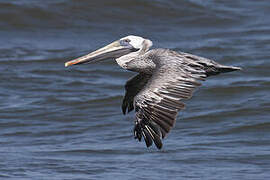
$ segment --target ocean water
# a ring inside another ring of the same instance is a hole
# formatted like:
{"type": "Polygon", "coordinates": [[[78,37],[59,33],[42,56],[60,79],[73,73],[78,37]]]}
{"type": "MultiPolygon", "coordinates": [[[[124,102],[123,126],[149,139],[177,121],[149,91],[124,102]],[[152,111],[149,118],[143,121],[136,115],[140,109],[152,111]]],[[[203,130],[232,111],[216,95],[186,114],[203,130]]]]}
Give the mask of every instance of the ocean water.
{"type": "Polygon", "coordinates": [[[270,178],[270,42],[270,6],[268,1],[238,0],[240,1],[164,0],[151,1],[147,0],[115,0],[111,1],[65,0],[0,0],[0,154],[0,179],[157,179],[239,179],[264,180],[270,178]],[[165,140],[163,149],[158,151],[155,147],[147,148],[143,142],[139,143],[133,139],[134,112],[123,117],[121,110],[121,104],[124,93],[124,83],[136,73],[124,71],[112,59],[99,63],[64,68],[64,62],[85,54],[129,34],[138,35],[152,40],[155,48],[159,47],[182,51],[213,59],[222,64],[242,67],[243,71],[229,73],[211,77],[195,92],[193,98],[186,102],[186,109],[179,113],[176,125],[165,140]]]}

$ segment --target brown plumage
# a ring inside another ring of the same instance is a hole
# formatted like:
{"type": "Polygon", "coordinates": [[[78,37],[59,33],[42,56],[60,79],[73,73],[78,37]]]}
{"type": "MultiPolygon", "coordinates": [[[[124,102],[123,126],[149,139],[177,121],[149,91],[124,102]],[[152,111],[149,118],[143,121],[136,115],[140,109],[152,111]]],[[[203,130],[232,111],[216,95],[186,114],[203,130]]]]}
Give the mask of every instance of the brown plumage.
{"type": "MultiPolygon", "coordinates": [[[[124,115],[128,106],[128,112],[134,109],[132,105],[135,105],[136,114],[135,118],[134,137],[140,141],[143,136],[147,147],[151,146],[153,141],[155,143],[156,147],[160,149],[162,145],[161,139],[166,137],[175,123],[178,112],[186,107],[182,101],[192,97],[192,94],[197,87],[201,86],[200,81],[204,81],[209,76],[232,71],[238,70],[241,68],[221,65],[212,60],[189,54],[165,49],[155,49],[147,52],[141,57],[137,58],[149,62],[150,58],[155,65],[150,72],[149,68],[144,72],[142,71],[136,76],[127,82],[125,86],[126,92],[123,102],[122,107],[124,115]]],[[[133,70],[135,65],[133,63],[138,62],[138,59],[134,59],[127,64],[127,69],[133,70]]]]}
{"type": "Polygon", "coordinates": [[[221,73],[229,72],[242,69],[237,67],[222,65],[212,60],[205,58],[182,52],[178,52],[166,49],[157,49],[149,50],[152,45],[152,41],[136,36],[127,36],[104,47],[86,55],[66,63],[65,66],[94,62],[109,58],[115,58],[117,63],[123,68],[132,71],[140,73],[126,82],[125,88],[126,92],[123,100],[122,107],[123,115],[135,109],[135,116],[134,137],[140,141],[144,138],[147,148],[154,143],[158,149],[162,149],[162,143],[161,139],[165,138],[175,124],[176,118],[179,111],[185,108],[183,101],[190,98],[195,89],[201,85],[201,81],[204,81],[207,77],[221,73]]]}

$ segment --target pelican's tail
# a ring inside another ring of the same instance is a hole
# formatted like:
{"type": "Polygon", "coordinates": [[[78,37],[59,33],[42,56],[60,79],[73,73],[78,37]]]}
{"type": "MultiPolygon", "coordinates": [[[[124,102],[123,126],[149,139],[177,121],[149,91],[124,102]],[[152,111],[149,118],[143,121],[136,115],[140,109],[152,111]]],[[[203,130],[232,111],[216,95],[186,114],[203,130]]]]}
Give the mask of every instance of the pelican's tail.
{"type": "Polygon", "coordinates": [[[221,73],[225,73],[239,70],[242,70],[242,68],[233,66],[227,66],[219,64],[218,64],[214,66],[210,66],[206,67],[206,75],[209,76],[216,75],[221,73]]]}
{"type": "Polygon", "coordinates": [[[238,70],[242,70],[242,68],[233,66],[227,66],[221,65],[219,68],[219,69],[221,73],[225,73],[234,71],[238,70]]]}

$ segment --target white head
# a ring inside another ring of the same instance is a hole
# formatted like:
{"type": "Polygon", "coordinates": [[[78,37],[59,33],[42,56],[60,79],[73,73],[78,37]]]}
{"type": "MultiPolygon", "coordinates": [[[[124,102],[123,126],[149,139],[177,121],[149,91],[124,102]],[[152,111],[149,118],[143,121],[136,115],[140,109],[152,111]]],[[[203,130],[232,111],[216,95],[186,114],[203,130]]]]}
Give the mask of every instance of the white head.
{"type": "Polygon", "coordinates": [[[128,46],[128,45],[133,47],[136,51],[131,52],[127,54],[123,54],[123,55],[117,58],[116,57],[116,61],[120,67],[127,69],[127,63],[131,61],[135,58],[139,56],[140,55],[142,55],[147,52],[152,45],[152,41],[143,38],[138,36],[130,35],[120,39],[120,44],[122,43],[128,46]]]}
{"type": "Polygon", "coordinates": [[[143,38],[138,36],[130,35],[129,35],[106,46],[88,54],[71,61],[66,62],[65,65],[66,67],[72,65],[81,64],[100,61],[105,59],[114,58],[116,59],[118,64],[121,66],[118,61],[119,60],[121,59],[124,64],[124,58],[126,61],[127,57],[132,57],[144,54],[152,45],[152,41],[143,38]]]}
{"type": "Polygon", "coordinates": [[[120,41],[126,40],[131,45],[135,48],[137,49],[146,51],[152,46],[152,41],[148,39],[145,39],[141,37],[132,35],[128,35],[130,36],[127,36],[123,38],[120,39],[120,41]]]}

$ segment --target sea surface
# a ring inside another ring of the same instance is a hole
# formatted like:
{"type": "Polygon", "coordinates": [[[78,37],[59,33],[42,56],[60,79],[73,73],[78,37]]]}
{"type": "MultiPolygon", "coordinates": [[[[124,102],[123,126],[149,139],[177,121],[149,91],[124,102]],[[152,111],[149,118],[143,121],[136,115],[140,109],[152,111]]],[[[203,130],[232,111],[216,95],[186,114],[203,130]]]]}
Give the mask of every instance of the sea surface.
{"type": "Polygon", "coordinates": [[[173,179],[265,180],[270,179],[270,4],[268,0],[224,0],[220,1],[188,0],[106,0],[0,0],[0,179],[41,180],[108,179],[113,180],[154,179],[158,180],[173,179]],[[193,98],[186,102],[186,109],[179,114],[176,125],[164,142],[163,150],[158,150],[154,147],[146,148],[143,142],[137,142],[133,137],[134,113],[123,116],[121,110],[121,104],[124,93],[124,83],[136,73],[124,71],[112,59],[99,63],[64,68],[64,63],[130,34],[144,37],[152,40],[155,48],[159,47],[182,51],[213,59],[222,64],[242,67],[243,71],[229,73],[211,77],[195,92],[193,98]]]}

